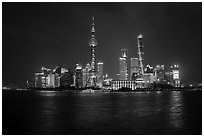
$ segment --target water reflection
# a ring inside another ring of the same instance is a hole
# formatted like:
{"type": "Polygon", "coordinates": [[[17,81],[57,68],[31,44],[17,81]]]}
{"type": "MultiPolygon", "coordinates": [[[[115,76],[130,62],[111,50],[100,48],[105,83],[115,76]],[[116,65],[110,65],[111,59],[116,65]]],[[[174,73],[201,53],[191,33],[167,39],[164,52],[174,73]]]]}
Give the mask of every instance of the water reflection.
{"type": "Polygon", "coordinates": [[[60,91],[48,91],[40,90],[42,91],[38,91],[41,97],[42,96],[57,96],[57,93],[60,91]]]}
{"type": "Polygon", "coordinates": [[[128,133],[128,131],[133,131],[137,134],[140,130],[138,129],[145,129],[150,132],[152,129],[159,130],[164,127],[165,118],[167,118],[171,128],[182,128],[183,124],[183,105],[182,107],[183,102],[181,93],[178,91],[174,91],[169,94],[165,94],[161,92],[144,93],[122,93],[112,94],[114,93],[106,94],[101,93],[91,94],[84,94],[80,93],[70,94],[63,92],[43,91],[39,92],[43,100],[41,103],[41,109],[40,118],[41,120],[39,128],[42,134],[48,131],[52,131],[53,134],[58,131],[69,132],[69,134],[79,132],[85,134],[91,133],[94,134],[103,134],[102,131],[106,131],[111,134],[114,133],[128,133]],[[170,117],[168,118],[163,115],[167,107],[163,107],[165,103],[169,104],[168,113],[165,113],[170,117]],[[154,120],[158,120],[155,124],[154,120]],[[119,127],[120,131],[117,131],[119,127]]]}
{"type": "Polygon", "coordinates": [[[181,128],[183,125],[183,104],[182,95],[180,91],[173,91],[171,92],[170,101],[170,105],[169,109],[170,113],[169,116],[170,114],[170,123],[173,127],[177,128],[181,128]]]}
{"type": "Polygon", "coordinates": [[[81,93],[76,95],[76,101],[74,105],[76,109],[75,114],[75,125],[80,125],[82,131],[83,133],[83,129],[86,129],[86,132],[91,131],[94,129],[95,131],[99,130],[96,128],[100,127],[97,125],[101,123],[105,120],[108,120],[103,118],[106,117],[107,119],[107,114],[105,113],[104,112],[103,108],[106,103],[107,102],[103,102],[104,98],[106,98],[106,95],[101,93],[91,94],[81,94],[81,93]]]}
{"type": "Polygon", "coordinates": [[[57,109],[56,102],[54,97],[55,97],[57,93],[52,91],[50,93],[49,91],[43,92],[43,91],[39,93],[41,94],[39,95],[44,96],[43,99],[42,103],[40,107],[41,113],[39,114],[40,116],[40,121],[41,119],[40,124],[41,122],[39,129],[42,133],[42,134],[47,131],[52,131],[55,125],[55,120],[57,116],[58,111],[57,109]]]}

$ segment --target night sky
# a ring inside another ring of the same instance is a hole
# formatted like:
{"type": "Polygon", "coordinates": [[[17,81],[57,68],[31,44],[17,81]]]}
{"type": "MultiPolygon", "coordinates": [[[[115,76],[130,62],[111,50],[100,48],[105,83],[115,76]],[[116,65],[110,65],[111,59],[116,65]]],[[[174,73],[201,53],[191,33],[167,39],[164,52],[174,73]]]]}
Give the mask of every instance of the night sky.
{"type": "Polygon", "coordinates": [[[96,49],[96,59],[104,62],[104,72],[109,74],[110,78],[116,78],[116,75],[119,71],[119,63],[120,49],[124,48],[128,48],[129,65],[130,63],[130,57],[137,57],[137,34],[142,33],[144,37],[143,41],[144,45],[144,64],[154,66],[158,64],[164,64],[166,68],[170,68],[170,65],[178,64],[180,68],[181,78],[182,82],[187,84],[192,83],[202,83],[202,3],[136,3],[71,3],[72,2],[64,3],[7,3],[3,2],[2,7],[2,73],[3,85],[11,83],[21,85],[25,84],[27,80],[34,80],[34,72],[41,72],[41,66],[53,69],[58,65],[74,70],[75,64],[80,63],[84,66],[86,63],[91,61],[90,48],[88,43],[91,37],[91,30],[92,16],[95,15],[96,35],[98,42],[96,49]]]}

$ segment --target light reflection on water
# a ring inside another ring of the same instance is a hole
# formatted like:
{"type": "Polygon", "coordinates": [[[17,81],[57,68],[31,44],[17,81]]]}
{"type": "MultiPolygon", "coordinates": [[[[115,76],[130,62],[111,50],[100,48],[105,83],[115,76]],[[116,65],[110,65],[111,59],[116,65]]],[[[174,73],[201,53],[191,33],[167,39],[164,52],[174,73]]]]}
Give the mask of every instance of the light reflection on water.
{"type": "Polygon", "coordinates": [[[40,116],[41,124],[39,126],[39,130],[43,131],[41,132],[46,132],[48,130],[52,131],[54,129],[52,129],[55,125],[55,120],[57,117],[57,112],[58,112],[56,104],[54,97],[55,95],[56,97],[56,92],[42,92],[44,93],[39,95],[43,96],[46,96],[50,98],[45,98],[40,107],[41,107],[41,113],[39,114],[40,116]]]}
{"type": "MultiPolygon", "coordinates": [[[[126,120],[125,122],[129,124],[136,119],[141,118],[154,116],[158,114],[163,110],[162,104],[162,92],[148,93],[150,92],[139,92],[135,93],[112,93],[108,94],[102,93],[80,93],[74,94],[75,98],[75,104],[70,104],[75,107],[74,112],[75,125],[79,125],[82,127],[90,128],[95,127],[95,131],[97,128],[99,123],[103,123],[104,121],[108,121],[113,123],[116,121],[120,121],[119,125],[126,120]],[[151,98],[152,102],[149,102],[151,98]]],[[[40,91],[40,96],[48,97],[50,98],[46,98],[42,105],[42,110],[40,115],[42,120],[42,124],[41,128],[47,130],[46,127],[52,128],[55,124],[57,117],[58,112],[57,109],[57,103],[54,97],[62,94],[60,92],[52,91],[40,91]]],[[[182,113],[182,97],[180,91],[173,91],[170,93],[169,108],[169,114],[170,118],[168,123],[175,128],[181,128],[183,124],[182,113]]],[[[100,127],[101,129],[106,127],[100,127]]],[[[69,110],[72,111],[74,110],[69,110]]]]}
{"type": "MultiPolygon", "coordinates": [[[[178,91],[154,92],[123,93],[79,93],[55,91],[36,91],[32,92],[26,92],[26,96],[21,96],[20,92],[16,92],[16,104],[8,104],[8,108],[16,108],[12,110],[17,110],[18,107],[23,109],[22,104],[30,104],[24,109],[20,110],[25,111],[17,114],[26,113],[30,115],[23,115],[23,117],[27,123],[15,127],[16,131],[20,129],[24,129],[23,125],[27,125],[27,133],[34,134],[174,134],[178,133],[181,134],[188,131],[196,127],[197,126],[184,126],[184,120],[188,119],[186,109],[189,105],[186,105],[184,109],[184,103],[186,104],[186,98],[183,97],[183,93],[178,91]]],[[[3,111],[10,117],[6,120],[11,122],[15,121],[15,114],[7,110],[3,111]]],[[[14,130],[5,125],[7,130],[14,130]]],[[[187,98],[190,102],[192,98],[187,98]]],[[[11,95],[7,96],[10,100],[11,95]]],[[[188,114],[193,112],[188,111],[188,114]]],[[[8,102],[13,102],[9,100],[8,102]]]]}
{"type": "Polygon", "coordinates": [[[173,91],[171,92],[170,103],[170,109],[169,107],[170,115],[169,113],[170,117],[170,124],[174,126],[176,128],[181,128],[183,125],[183,103],[182,96],[180,91],[173,91]]]}
{"type": "Polygon", "coordinates": [[[36,92],[39,92],[39,95],[42,96],[55,96],[60,95],[59,92],[61,91],[52,91],[41,90],[36,92]]]}

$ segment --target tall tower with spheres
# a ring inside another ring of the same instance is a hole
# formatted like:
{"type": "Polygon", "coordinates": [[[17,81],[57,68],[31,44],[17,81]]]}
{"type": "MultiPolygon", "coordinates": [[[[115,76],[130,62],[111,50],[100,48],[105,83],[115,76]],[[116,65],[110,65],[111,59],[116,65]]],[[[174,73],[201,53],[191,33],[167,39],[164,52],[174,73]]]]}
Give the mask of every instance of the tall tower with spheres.
{"type": "Polygon", "coordinates": [[[94,21],[95,19],[93,15],[92,19],[92,23],[91,34],[91,38],[89,42],[89,46],[91,47],[91,69],[89,73],[90,75],[89,79],[87,83],[87,86],[90,87],[95,87],[96,85],[96,78],[97,80],[96,75],[96,49],[97,41],[95,37],[95,26],[94,21]]]}

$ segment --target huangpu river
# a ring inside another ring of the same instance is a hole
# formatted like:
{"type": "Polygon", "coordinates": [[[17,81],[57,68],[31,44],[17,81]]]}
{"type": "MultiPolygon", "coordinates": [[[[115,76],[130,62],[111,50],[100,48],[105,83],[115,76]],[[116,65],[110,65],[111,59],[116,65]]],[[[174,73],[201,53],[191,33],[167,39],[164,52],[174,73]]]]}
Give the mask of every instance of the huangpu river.
{"type": "Polygon", "coordinates": [[[158,135],[163,134],[161,135],[191,134],[189,135],[198,134],[202,134],[202,91],[169,91],[157,92],[153,91],[149,92],[127,93],[77,93],[66,91],[8,91],[2,90],[2,134],[5,135],[84,135],[158,135]]]}

